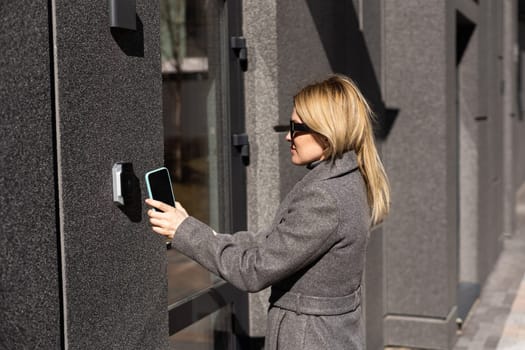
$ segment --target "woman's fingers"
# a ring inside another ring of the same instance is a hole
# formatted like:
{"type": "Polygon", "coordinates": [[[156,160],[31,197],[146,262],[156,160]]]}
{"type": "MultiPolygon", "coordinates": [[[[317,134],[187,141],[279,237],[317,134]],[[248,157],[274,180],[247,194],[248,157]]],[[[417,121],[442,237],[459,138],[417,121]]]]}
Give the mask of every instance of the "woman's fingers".
{"type": "Polygon", "coordinates": [[[147,211],[148,216],[151,218],[156,218],[160,219],[164,217],[165,215],[165,213],[158,211],[156,211],[152,209],[151,209],[147,211]]]}
{"type": "Polygon", "coordinates": [[[176,221],[172,220],[169,219],[171,218],[163,219],[150,218],[150,223],[152,227],[157,227],[157,228],[165,230],[169,232],[175,232],[177,226],[178,226],[176,221]]]}
{"type": "Polygon", "coordinates": [[[145,200],[146,204],[154,208],[158,209],[163,212],[166,212],[174,210],[175,208],[167,204],[160,201],[154,200],[149,198],[145,200]]]}
{"type": "Polygon", "coordinates": [[[150,222],[152,226],[156,227],[167,228],[169,227],[168,223],[164,220],[152,218],[150,218],[150,222]]]}
{"type": "Polygon", "coordinates": [[[174,207],[162,202],[150,199],[146,199],[146,204],[158,210],[151,209],[147,211],[153,231],[161,235],[173,238],[175,232],[181,223],[189,216],[184,208],[177,202],[175,207],[174,207]]]}

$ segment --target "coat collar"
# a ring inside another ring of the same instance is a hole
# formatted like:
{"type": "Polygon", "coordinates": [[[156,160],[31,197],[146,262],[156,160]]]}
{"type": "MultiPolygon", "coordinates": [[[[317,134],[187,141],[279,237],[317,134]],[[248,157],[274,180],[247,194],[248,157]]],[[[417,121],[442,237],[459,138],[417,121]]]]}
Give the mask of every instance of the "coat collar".
{"type": "Polygon", "coordinates": [[[303,181],[323,180],[331,178],[338,177],[343,175],[354,171],[358,169],[357,158],[355,153],[352,149],[351,151],[345,152],[340,158],[336,158],[335,161],[330,160],[330,159],[323,161],[316,165],[304,176],[303,181]]]}

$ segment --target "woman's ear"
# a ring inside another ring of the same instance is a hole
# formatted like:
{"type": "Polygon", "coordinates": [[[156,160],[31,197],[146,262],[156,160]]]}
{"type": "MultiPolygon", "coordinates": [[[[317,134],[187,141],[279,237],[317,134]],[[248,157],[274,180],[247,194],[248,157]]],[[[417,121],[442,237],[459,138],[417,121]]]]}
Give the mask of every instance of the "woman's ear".
{"type": "Polygon", "coordinates": [[[326,148],[328,139],[324,136],[316,133],[314,133],[312,134],[316,142],[324,149],[326,148]]]}
{"type": "Polygon", "coordinates": [[[325,159],[333,152],[331,152],[332,150],[331,145],[329,139],[325,136],[318,134],[314,134],[314,136],[316,140],[321,146],[323,150],[323,154],[325,159]]]}
{"type": "Polygon", "coordinates": [[[321,138],[321,144],[323,148],[323,149],[327,150],[330,146],[330,143],[327,137],[322,135],[320,136],[321,138]]]}

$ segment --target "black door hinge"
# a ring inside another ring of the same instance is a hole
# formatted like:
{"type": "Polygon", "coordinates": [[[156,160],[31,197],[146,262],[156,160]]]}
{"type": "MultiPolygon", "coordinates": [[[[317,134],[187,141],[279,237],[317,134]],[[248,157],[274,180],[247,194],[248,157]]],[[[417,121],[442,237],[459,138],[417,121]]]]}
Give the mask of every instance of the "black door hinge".
{"type": "Polygon", "coordinates": [[[248,135],[244,133],[240,134],[233,134],[232,137],[232,144],[239,152],[242,160],[245,165],[249,165],[249,158],[250,152],[248,135]]]}
{"type": "Polygon", "coordinates": [[[238,59],[242,71],[247,71],[248,65],[248,55],[246,43],[246,39],[244,37],[240,36],[233,36],[230,40],[230,44],[231,48],[234,52],[238,59]]]}

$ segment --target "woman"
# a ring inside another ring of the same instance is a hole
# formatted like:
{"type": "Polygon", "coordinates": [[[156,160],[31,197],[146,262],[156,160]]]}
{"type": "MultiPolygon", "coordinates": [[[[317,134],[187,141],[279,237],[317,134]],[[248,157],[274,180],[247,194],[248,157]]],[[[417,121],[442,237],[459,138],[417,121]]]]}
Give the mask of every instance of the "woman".
{"type": "Polygon", "coordinates": [[[265,349],[364,349],[364,331],[361,313],[361,284],[368,233],[371,226],[381,221],[387,214],[389,207],[389,189],[386,175],[374,144],[371,121],[372,113],[368,104],[353,82],[347,77],[335,75],[324,81],[307,86],[294,97],[294,107],[286,140],[291,144],[291,163],[298,165],[307,165],[311,170],[293,188],[280,205],[273,222],[268,229],[258,232],[239,232],[233,235],[216,233],[211,228],[192,217],[177,203],[176,208],[151,200],[146,200],[147,204],[162,211],[147,211],[154,232],[172,238],[172,246],[240,289],[254,293],[271,285],[271,291],[265,349]]]}

